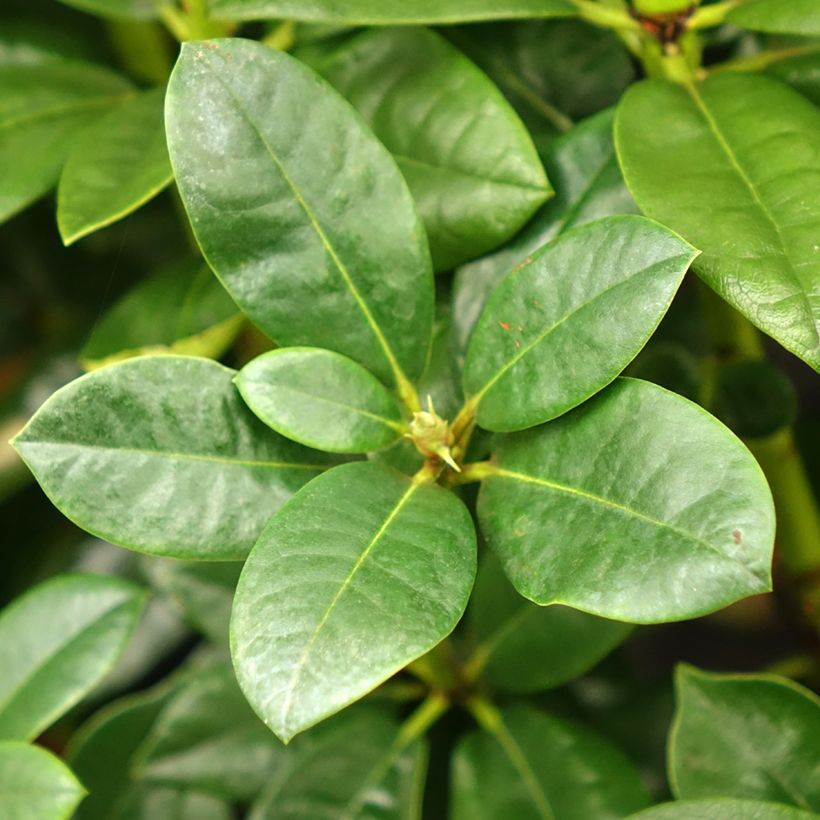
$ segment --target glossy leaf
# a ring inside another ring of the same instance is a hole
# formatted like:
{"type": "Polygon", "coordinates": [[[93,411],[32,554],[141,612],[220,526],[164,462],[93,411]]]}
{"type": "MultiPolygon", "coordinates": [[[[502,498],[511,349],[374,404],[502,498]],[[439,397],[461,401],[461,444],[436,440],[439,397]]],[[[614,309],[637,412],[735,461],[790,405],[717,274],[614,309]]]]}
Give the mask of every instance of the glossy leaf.
{"type": "Polygon", "coordinates": [[[661,226],[637,216],[610,217],[563,234],[512,272],[494,292],[479,320],[468,349],[464,375],[465,391],[477,409],[478,424],[487,429],[501,432],[524,429],[556,417],[579,404],[613,380],[642,348],[664,315],[686,271],[697,252],[682,239],[661,226]]]}
{"type": "Polygon", "coordinates": [[[619,750],[584,728],[524,706],[510,708],[501,714],[491,734],[485,729],[471,733],[458,744],[453,759],[451,813],[452,820],[497,820],[502,817],[520,820],[603,820],[620,818],[645,806],[648,799],[637,772],[619,750]]]}
{"type": "Polygon", "coordinates": [[[483,68],[508,98],[527,126],[540,152],[544,153],[553,141],[578,120],[590,116],[615,103],[634,79],[635,71],[628,53],[614,32],[577,20],[520,21],[466,26],[444,32],[483,68]]]}
{"type": "Polygon", "coordinates": [[[210,795],[194,792],[144,784],[138,784],[128,792],[117,806],[117,814],[106,816],[106,820],[158,820],[158,818],[173,818],[173,820],[234,820],[235,814],[230,804],[210,795]]]}
{"type": "Polygon", "coordinates": [[[578,409],[554,422],[498,441],[497,467],[483,484],[477,508],[483,534],[501,560],[507,574],[520,593],[539,604],[560,603],[606,617],[639,623],[661,622],[695,617],[721,608],[741,598],[769,590],[774,521],[771,495],[759,467],[742,443],[703,409],[652,384],[623,378],[578,409]]]}
{"type": "Polygon", "coordinates": [[[85,794],[85,789],[63,762],[41,747],[14,741],[0,741],[0,816],[7,820],[65,820],[72,816],[74,810],[85,794]]]}
{"type": "Polygon", "coordinates": [[[555,188],[555,196],[541,207],[529,224],[510,242],[496,252],[459,268],[456,274],[453,295],[457,354],[464,357],[471,333],[491,293],[507,274],[544,244],[570,229],[607,216],[637,212],[637,208],[624,184],[617,161],[612,137],[613,111],[607,110],[581,123],[551,145],[543,160],[549,177],[555,188]]]}
{"type": "Polygon", "coordinates": [[[689,800],[666,803],[642,811],[630,816],[629,820],[714,820],[719,817],[723,820],[810,820],[816,818],[816,814],[789,806],[783,804],[726,798],[716,798],[707,800],[689,800]]]}
{"type": "Polygon", "coordinates": [[[792,34],[807,36],[820,34],[820,8],[814,0],[745,0],[745,2],[732,9],[727,16],[727,21],[738,26],[757,31],[792,34]]]}
{"type": "Polygon", "coordinates": [[[31,740],[77,703],[101,679],[109,672],[122,652],[136,624],[144,599],[139,588],[123,580],[103,576],[78,574],[58,576],[33,588],[5,608],[0,615],[0,696],[0,738],[31,740]]]}
{"type": "Polygon", "coordinates": [[[569,0],[474,0],[347,0],[342,4],[329,0],[211,0],[210,7],[213,16],[231,19],[287,18],[306,21],[342,23],[351,25],[416,24],[420,23],[441,24],[456,22],[525,17],[571,16],[577,12],[569,0]]]}
{"type": "Polygon", "coordinates": [[[820,767],[817,754],[817,740],[820,735],[820,701],[814,693],[786,679],[763,675],[722,675],[706,673],[689,666],[680,666],[676,675],[677,711],[669,739],[669,776],[673,791],[679,798],[739,797],[790,804],[820,812],[820,767]]]}
{"type": "Polygon", "coordinates": [[[272,778],[283,747],[252,711],[238,687],[231,665],[218,665],[192,675],[178,687],[153,723],[133,762],[136,777],[143,781],[210,793],[229,800],[250,800],[272,778]]]}
{"type": "Polygon", "coordinates": [[[313,820],[363,820],[371,818],[382,820],[420,820],[422,794],[427,762],[425,742],[418,740],[402,750],[396,743],[401,726],[393,717],[367,703],[351,708],[301,737],[287,750],[282,767],[250,811],[249,820],[302,820],[309,817],[313,820]]]}
{"type": "Polygon", "coordinates": [[[811,51],[786,59],[775,62],[766,69],[767,73],[783,82],[789,85],[816,104],[820,105],[820,44],[817,44],[811,51]]]}
{"type": "Polygon", "coordinates": [[[145,280],[129,291],[101,317],[80,354],[81,362],[87,371],[139,355],[164,352],[204,356],[216,358],[224,353],[241,327],[242,319],[235,304],[209,269],[198,262],[174,265],[145,280]]]}
{"type": "Polygon", "coordinates": [[[109,18],[142,19],[150,19],[157,16],[157,10],[162,0],[59,0],[67,5],[71,6],[83,11],[109,18]]]}
{"type": "Polygon", "coordinates": [[[341,465],[310,483],[271,520],[248,558],[238,585],[231,625],[232,653],[240,684],[250,702],[269,727],[284,741],[354,701],[441,641],[454,628],[466,605],[475,575],[476,549],[472,521],[462,502],[443,488],[416,483],[389,468],[372,462],[341,465]]]}
{"type": "Polygon", "coordinates": [[[432,274],[422,225],[401,174],[385,148],[373,137],[347,102],[296,59],[258,43],[236,39],[184,44],[168,89],[166,115],[168,143],[178,185],[198,241],[208,261],[246,314],[282,345],[309,345],[333,349],[359,361],[384,381],[400,382],[402,377],[416,378],[425,365],[432,321],[432,274]]]}
{"type": "Polygon", "coordinates": [[[164,88],[157,88],[134,97],[103,116],[82,132],[75,143],[63,169],[58,189],[57,222],[63,241],[67,245],[126,216],[150,200],[171,182],[172,174],[165,138],[163,118],[164,104],[164,88]]]}
{"type": "Polygon", "coordinates": [[[406,428],[398,400],[369,372],[352,360],[339,354],[317,348],[294,347],[278,349],[259,356],[244,367],[237,376],[235,382],[244,400],[255,414],[270,427],[286,437],[311,447],[330,452],[362,453],[387,447],[402,436],[406,428]]]}
{"type": "Polygon", "coordinates": [[[13,442],[53,503],[79,526],[105,539],[139,551],[200,560],[235,560],[244,558],[267,520],[292,492],[332,463],[326,456],[291,443],[269,430],[243,405],[232,383],[235,372],[212,361],[190,357],[161,356],[136,358],[93,372],[74,381],[53,395],[13,442]]]}
{"type": "Polygon", "coordinates": [[[377,137],[393,154],[419,207],[426,229],[436,270],[446,270],[489,251],[511,237],[526,222],[552,191],[527,131],[501,93],[482,71],[437,33],[419,28],[367,30],[333,48],[321,48],[307,54],[309,64],[337,88],[360,112],[377,137]]]}
{"type": "Polygon", "coordinates": [[[213,642],[227,645],[230,614],[235,589],[242,567],[242,562],[194,562],[152,557],[144,558],[143,569],[151,583],[157,590],[169,596],[179,607],[190,624],[213,642]]]}
{"type": "Polygon", "coordinates": [[[691,87],[658,80],[643,82],[630,89],[619,106],[615,128],[618,154],[627,184],[644,212],[674,229],[704,252],[694,267],[701,277],[750,321],[816,369],[820,369],[820,256],[816,249],[820,218],[820,111],[799,94],[771,78],[725,72],[691,87]]]}
{"type": "Polygon", "coordinates": [[[604,620],[563,606],[539,607],[521,596],[506,579],[496,558],[488,553],[480,567],[467,615],[478,644],[467,668],[495,687],[512,692],[534,692],[559,686],[585,673],[624,640],[631,630],[630,626],[620,622],[604,620]]]}
{"type": "Polygon", "coordinates": [[[108,108],[125,99],[131,86],[119,76],[103,68],[89,64],[56,60],[47,60],[37,63],[0,65],[0,222],[4,221],[48,191],[54,184],[78,134],[90,123],[108,108]]]}

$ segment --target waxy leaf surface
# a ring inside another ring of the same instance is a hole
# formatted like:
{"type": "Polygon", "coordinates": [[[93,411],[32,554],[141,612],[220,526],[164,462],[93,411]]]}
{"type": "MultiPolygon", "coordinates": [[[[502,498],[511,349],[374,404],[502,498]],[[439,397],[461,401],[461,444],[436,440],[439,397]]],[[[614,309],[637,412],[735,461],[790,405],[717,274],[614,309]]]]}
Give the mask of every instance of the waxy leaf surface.
{"type": "Polygon", "coordinates": [[[245,313],[266,333],[283,345],[308,345],[334,349],[362,363],[384,381],[400,381],[402,371],[410,380],[420,375],[426,360],[432,324],[432,273],[424,230],[407,187],[394,161],[345,100],[311,70],[288,55],[254,42],[236,39],[184,44],[168,89],[166,111],[168,144],[177,183],[203,254],[245,313]]]}
{"type": "Polygon", "coordinates": [[[723,820],[810,820],[817,817],[816,813],[805,811],[784,804],[727,798],[716,798],[705,800],[688,800],[666,803],[642,811],[630,816],[629,820],[715,820],[719,817],[723,820]]]}
{"type": "Polygon", "coordinates": [[[332,463],[330,457],[292,443],[267,428],[245,407],[232,383],[235,372],[207,359],[176,356],[139,357],[87,374],[58,391],[41,408],[15,440],[15,446],[54,504],[78,525],[106,540],[143,552],[203,560],[236,560],[244,558],[268,519],[293,492],[332,463]]]}
{"type": "Polygon", "coordinates": [[[43,748],[15,741],[0,741],[0,816],[6,820],[66,820],[73,815],[74,810],[85,794],[83,786],[61,760],[43,748]]]}
{"type": "Polygon", "coordinates": [[[118,19],[118,18],[144,20],[156,17],[158,8],[164,0],[59,0],[65,4],[83,11],[109,18],[118,19]]]}
{"type": "Polygon", "coordinates": [[[109,672],[122,652],[136,624],[144,598],[140,589],[128,582],[110,577],[80,574],[59,576],[37,586],[7,606],[0,616],[0,739],[32,740],[73,706],[109,672]]]}
{"type": "Polygon", "coordinates": [[[156,353],[176,353],[216,358],[224,353],[242,326],[242,318],[236,305],[210,270],[198,261],[174,265],[141,282],[121,298],[101,317],[80,354],[80,360],[86,370],[91,370],[135,356],[156,353]]]}
{"type": "Polygon", "coordinates": [[[420,739],[400,749],[397,742],[401,725],[391,714],[370,704],[360,704],[351,708],[299,738],[287,749],[279,769],[251,810],[249,820],[302,820],[307,817],[319,820],[421,820],[421,807],[427,762],[427,749],[420,739]]]}
{"type": "Polygon", "coordinates": [[[796,56],[774,62],[766,69],[766,73],[789,85],[816,104],[820,104],[820,43],[815,42],[812,46],[807,46],[804,53],[799,53],[799,47],[796,56]]]}
{"type": "Polygon", "coordinates": [[[748,450],[731,432],[698,406],[647,382],[623,378],[584,405],[556,421],[514,436],[498,437],[497,471],[483,483],[477,507],[483,534],[500,559],[509,578],[521,594],[540,604],[560,603],[606,617],[639,623],[668,621],[694,617],[717,610],[741,598],[770,589],[770,568],[774,531],[774,514],[770,492],[761,471],[748,450]]]}
{"type": "Polygon", "coordinates": [[[341,23],[349,25],[369,24],[378,25],[431,23],[436,24],[522,17],[570,16],[576,13],[576,7],[568,0],[345,0],[344,4],[333,0],[211,0],[210,7],[213,16],[233,19],[286,18],[305,21],[341,23]]]}
{"type": "Polygon", "coordinates": [[[146,203],[170,183],[172,174],[164,133],[164,88],[158,88],[134,97],[103,116],[82,132],[75,143],[63,169],[58,189],[57,218],[60,234],[67,245],[88,234],[120,219],[146,203]]]}
{"type": "Polygon", "coordinates": [[[504,710],[491,733],[485,729],[473,732],[460,742],[453,754],[451,820],[497,820],[502,817],[523,820],[615,820],[646,806],[648,799],[636,770],[620,751],[588,730],[524,706],[504,710]]]}
{"type": "Polygon", "coordinates": [[[727,17],[728,22],[741,27],[757,31],[800,35],[805,36],[820,35],[820,7],[815,0],[744,0],[746,1],[730,11],[727,17]]]}
{"type": "Polygon", "coordinates": [[[627,637],[632,627],[621,622],[605,620],[567,607],[557,606],[545,607],[536,605],[519,594],[506,578],[496,558],[489,552],[479,570],[468,610],[468,620],[478,643],[468,667],[473,676],[478,675],[495,687],[512,692],[532,692],[553,688],[574,679],[589,670],[627,637]]]}
{"type": "Polygon", "coordinates": [[[543,205],[524,229],[511,241],[497,251],[459,268],[455,275],[453,295],[453,320],[455,324],[455,341],[458,357],[463,359],[473,329],[491,293],[508,273],[544,244],[570,229],[607,216],[637,212],[637,208],[623,181],[616,157],[612,135],[614,111],[607,110],[581,123],[551,145],[544,157],[545,168],[555,189],[555,196],[543,205]]]}
{"type": "Polygon", "coordinates": [[[227,799],[244,801],[252,799],[274,774],[283,747],[253,712],[238,687],[230,664],[214,666],[192,675],[175,690],[152,725],[135,757],[134,766],[138,779],[153,783],[211,793],[227,799]]]}
{"type": "Polygon", "coordinates": [[[384,448],[401,437],[406,427],[399,402],[374,376],[354,361],[340,354],[317,348],[295,347],[275,350],[258,357],[245,366],[236,377],[236,383],[245,402],[260,419],[282,435],[311,447],[330,452],[363,453],[384,448]]]}
{"type": "Polygon", "coordinates": [[[615,131],[617,150],[626,182],[644,212],[675,230],[703,251],[694,268],[711,287],[757,326],[816,369],[820,370],[820,253],[816,239],[820,233],[820,111],[801,95],[775,80],[761,76],[724,73],[691,87],[655,79],[637,84],[627,92],[617,111],[615,131]]]}
{"type": "Polygon", "coordinates": [[[237,590],[231,625],[232,653],[239,683],[255,710],[283,741],[353,702],[441,641],[451,631],[462,614],[474,580],[476,559],[475,530],[467,510],[455,495],[439,487],[419,484],[387,467],[373,462],[342,465],[311,482],[269,522],[247,560],[237,590]]]}
{"type": "Polygon", "coordinates": [[[722,675],[706,673],[688,666],[681,666],[676,675],[677,711],[669,739],[669,776],[673,793],[684,800],[723,796],[749,798],[789,804],[820,813],[820,760],[817,755],[820,735],[820,701],[814,693],[786,679],[762,675],[722,675]]]}
{"type": "Polygon", "coordinates": [[[442,271],[489,251],[516,233],[552,191],[527,131],[501,93],[480,69],[437,33],[419,28],[368,30],[332,49],[320,49],[307,61],[357,108],[378,138],[391,151],[408,184],[424,220],[435,268],[442,271]]]}
{"type": "Polygon", "coordinates": [[[577,405],[612,381],[643,347],[665,313],[696,251],[679,237],[662,226],[638,216],[610,217],[563,234],[511,273],[494,292],[480,318],[468,348],[464,376],[465,392],[477,406],[477,423],[487,429],[501,432],[524,429],[558,416],[577,405]]]}
{"type": "Polygon", "coordinates": [[[110,71],[90,64],[57,60],[48,60],[38,63],[0,65],[0,222],[4,221],[48,191],[55,183],[77,135],[90,123],[108,108],[125,99],[131,89],[128,82],[110,71]]]}

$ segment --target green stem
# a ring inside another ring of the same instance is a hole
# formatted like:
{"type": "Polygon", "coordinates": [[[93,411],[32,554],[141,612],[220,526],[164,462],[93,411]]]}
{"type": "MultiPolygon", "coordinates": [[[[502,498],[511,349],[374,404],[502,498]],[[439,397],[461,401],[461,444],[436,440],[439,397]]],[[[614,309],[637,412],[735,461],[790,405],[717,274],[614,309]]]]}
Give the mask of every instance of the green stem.
{"type": "Polygon", "coordinates": [[[820,43],[811,43],[813,44],[765,51],[758,54],[725,62],[708,69],[708,74],[730,71],[744,71],[755,72],[764,70],[771,65],[790,58],[816,53],[820,50],[820,43]]]}
{"type": "Polygon", "coordinates": [[[264,44],[279,51],[289,51],[293,46],[295,42],[295,23],[290,19],[279,24],[264,36],[261,41],[264,44]]]}
{"type": "Polygon", "coordinates": [[[449,706],[449,700],[441,693],[432,693],[425,700],[408,718],[401,726],[394,745],[394,751],[402,751],[414,741],[425,733],[447,710],[449,706]]]}
{"type": "Polygon", "coordinates": [[[640,23],[624,8],[613,7],[589,0],[572,0],[573,5],[577,8],[581,18],[597,26],[618,30],[640,30],[640,23]]]}
{"type": "Polygon", "coordinates": [[[112,19],[106,22],[109,38],[124,68],[132,75],[153,84],[164,84],[169,77],[173,63],[173,59],[170,46],[171,42],[162,27],[153,22],[112,19]]]}
{"type": "Polygon", "coordinates": [[[174,38],[181,42],[189,38],[187,21],[185,15],[181,13],[179,9],[170,4],[165,4],[158,7],[157,12],[159,18],[174,38]]]}
{"type": "Polygon", "coordinates": [[[461,485],[471,483],[479,482],[491,476],[497,472],[495,466],[489,461],[484,461],[463,465],[460,473],[453,473],[448,478],[448,485],[461,485]]]}

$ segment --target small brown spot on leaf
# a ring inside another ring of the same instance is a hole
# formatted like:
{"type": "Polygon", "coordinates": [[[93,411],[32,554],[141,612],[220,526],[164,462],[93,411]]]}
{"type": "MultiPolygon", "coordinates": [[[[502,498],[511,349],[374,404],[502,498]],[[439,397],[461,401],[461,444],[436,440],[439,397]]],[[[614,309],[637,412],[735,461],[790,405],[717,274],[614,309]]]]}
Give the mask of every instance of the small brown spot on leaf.
{"type": "Polygon", "coordinates": [[[519,349],[521,347],[521,343],[520,340],[516,339],[514,342],[516,349],[519,349]]]}
{"type": "Polygon", "coordinates": [[[740,544],[741,542],[741,533],[738,529],[734,529],[732,532],[732,536],[735,544],[740,544]]]}
{"type": "Polygon", "coordinates": [[[511,327],[509,323],[501,321],[500,323],[499,321],[499,325],[503,330],[508,331],[512,328],[511,327]]]}

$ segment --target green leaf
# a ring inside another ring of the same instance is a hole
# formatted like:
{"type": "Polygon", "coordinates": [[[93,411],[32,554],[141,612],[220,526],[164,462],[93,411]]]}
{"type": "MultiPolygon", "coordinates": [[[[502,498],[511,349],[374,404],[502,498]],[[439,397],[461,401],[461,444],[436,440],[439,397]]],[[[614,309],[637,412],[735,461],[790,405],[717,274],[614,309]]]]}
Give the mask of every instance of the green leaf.
{"type": "Polygon", "coordinates": [[[816,104],[820,106],[820,44],[816,44],[811,52],[797,55],[791,58],[777,61],[772,64],[766,69],[766,73],[789,85],[816,104]]]}
{"type": "Polygon", "coordinates": [[[820,735],[820,699],[812,692],[784,678],[765,675],[723,675],[706,673],[685,665],[678,668],[676,677],[677,711],[669,739],[669,777],[673,792],[678,798],[739,797],[790,804],[820,812],[820,782],[817,765],[817,742],[820,735]]]}
{"type": "Polygon", "coordinates": [[[114,19],[151,19],[156,17],[161,0],[59,0],[65,4],[86,12],[114,19]]]}
{"type": "Polygon", "coordinates": [[[271,520],[248,558],[237,589],[231,625],[232,652],[239,682],[249,701],[268,726],[284,741],[353,702],[440,642],[454,627],[463,612],[474,580],[476,556],[475,534],[468,511],[456,496],[439,487],[423,485],[375,462],[344,464],[311,482],[271,520]]]}
{"type": "Polygon", "coordinates": [[[240,371],[235,381],[243,399],[260,419],[282,435],[308,446],[325,451],[347,453],[362,453],[387,447],[401,437],[406,430],[400,403],[374,376],[354,361],[340,354],[316,348],[295,347],[274,350],[256,358],[240,371]]]}
{"type": "Polygon", "coordinates": [[[425,225],[436,270],[446,270],[493,249],[517,232],[552,192],[529,135],[505,98],[481,70],[436,32],[418,28],[366,30],[332,48],[322,47],[304,52],[308,62],[354,105],[382,143],[391,151],[417,203],[425,225]]]}
{"type": "Polygon", "coordinates": [[[568,16],[576,14],[576,7],[568,0],[348,0],[341,4],[333,0],[211,0],[209,5],[212,15],[217,18],[234,19],[285,18],[305,21],[342,23],[350,25],[417,24],[421,23],[442,24],[464,21],[476,21],[493,19],[568,16]]]}
{"type": "Polygon", "coordinates": [[[630,816],[629,820],[715,820],[719,818],[726,820],[808,820],[816,818],[816,814],[780,804],[725,798],[719,798],[708,800],[670,802],[653,807],[630,816]]]}
{"type": "Polygon", "coordinates": [[[478,645],[468,666],[472,677],[478,674],[493,686],[509,692],[534,692],[557,687],[588,671],[625,639],[632,627],[620,622],[604,620],[573,609],[559,606],[543,607],[535,605],[518,594],[505,577],[497,559],[488,553],[480,567],[468,610],[468,618],[478,645]]]}
{"type": "Polygon", "coordinates": [[[32,740],[79,701],[110,671],[121,654],[136,624],[145,598],[139,588],[124,580],[103,576],[78,574],[58,576],[35,587],[6,607],[0,615],[0,695],[0,738],[32,740]]]}
{"type": "Polygon", "coordinates": [[[524,261],[533,251],[568,230],[606,216],[636,212],[637,208],[623,182],[612,139],[613,110],[608,110],[586,120],[551,145],[544,160],[548,175],[555,187],[556,195],[544,205],[530,222],[512,241],[496,252],[459,268],[456,274],[453,294],[457,352],[460,358],[465,354],[471,333],[491,293],[508,272],[524,261]]]}
{"type": "Polygon", "coordinates": [[[613,32],[576,20],[528,21],[465,26],[445,33],[483,68],[504,93],[521,116],[542,154],[556,137],[572,125],[572,121],[590,116],[615,103],[634,79],[635,71],[629,54],[613,32]]]}
{"type": "Polygon", "coordinates": [[[499,439],[496,468],[482,486],[477,509],[482,531],[520,593],[539,604],[560,603],[603,616],[642,624],[698,617],[749,595],[769,590],[774,521],[771,495],[759,467],[743,444],[715,419],[693,403],[646,382],[622,378],[598,396],[566,416],[539,428],[499,439]]]}
{"type": "Polygon", "coordinates": [[[363,820],[371,818],[382,820],[421,820],[421,805],[427,762],[427,750],[423,741],[416,741],[403,749],[397,743],[401,725],[392,716],[370,704],[362,704],[351,708],[301,737],[287,750],[282,767],[250,811],[249,820],[304,820],[310,818],[333,820],[363,820]]]}
{"type": "Polygon", "coordinates": [[[173,177],[166,145],[163,120],[164,102],[164,88],[157,88],[134,97],[103,116],[82,132],[76,141],[63,169],[58,188],[57,205],[57,222],[63,241],[67,245],[128,215],[150,200],[169,184],[173,177]]]}
{"type": "Polygon", "coordinates": [[[7,820],[67,820],[85,794],[84,788],[72,773],[59,759],[43,748],[14,741],[0,741],[0,816],[7,820]]]}
{"type": "Polygon", "coordinates": [[[617,150],[627,184],[643,211],[679,232],[704,252],[694,267],[700,276],[750,321],[816,369],[820,369],[820,260],[816,247],[820,223],[820,170],[816,162],[820,149],[820,111],[799,94],[771,78],[725,72],[689,87],[661,80],[645,81],[631,88],[619,106],[615,127],[617,150]]]}
{"type": "Polygon", "coordinates": [[[525,706],[511,707],[497,716],[491,732],[485,729],[475,731],[459,742],[453,760],[451,814],[453,820],[497,820],[502,817],[523,820],[602,820],[620,818],[645,806],[648,799],[637,772],[620,751],[588,730],[525,706]]]}
{"type": "Polygon", "coordinates": [[[153,587],[170,597],[180,608],[191,625],[213,642],[227,645],[230,614],[235,589],[242,567],[242,562],[193,562],[145,556],[142,567],[153,587]]]}
{"type": "Polygon", "coordinates": [[[53,503],[79,526],[104,539],[138,551],[201,560],[236,560],[244,558],[268,519],[297,488],[333,463],[328,457],[283,439],[257,420],[243,404],[232,383],[235,372],[209,360],[177,356],[158,356],[132,359],[85,375],[53,394],[13,442],[53,503]]]}
{"type": "Polygon", "coordinates": [[[118,804],[116,816],[106,816],[105,820],[158,820],[162,818],[173,818],[173,820],[234,820],[235,814],[230,804],[210,795],[164,787],[158,787],[147,784],[138,784],[126,793],[122,801],[118,804]]]}
{"type": "Polygon", "coordinates": [[[226,799],[244,801],[251,799],[274,775],[283,748],[249,707],[238,686],[230,663],[205,669],[190,676],[177,688],[152,725],[133,761],[135,777],[142,781],[210,793],[226,799]]]}
{"type": "Polygon", "coordinates": [[[502,432],[524,429],[564,414],[612,381],[642,348],[660,322],[697,251],[667,229],[636,215],[605,218],[562,235],[513,271],[494,292],[480,318],[468,348],[464,376],[465,391],[477,411],[478,424],[487,429],[502,432]]]}
{"type": "Polygon", "coordinates": [[[290,56],[245,39],[185,43],[168,89],[166,112],[168,143],[178,185],[202,251],[244,312],[268,334],[284,345],[309,345],[333,349],[362,363],[385,382],[417,378],[425,365],[432,324],[432,274],[422,226],[407,187],[393,159],[366,128],[350,105],[311,71],[290,56]]]}
{"type": "Polygon", "coordinates": [[[86,370],[93,370],[134,356],[165,352],[203,356],[215,358],[223,354],[241,327],[242,319],[236,305],[210,270],[199,262],[186,262],[172,266],[145,280],[128,292],[101,318],[80,354],[81,362],[86,370]]]}
{"type": "Polygon", "coordinates": [[[815,0],[746,0],[743,4],[731,10],[727,16],[727,21],[735,25],[752,30],[778,33],[795,34],[805,36],[820,35],[820,8],[815,0]]]}
{"type": "Polygon", "coordinates": [[[48,191],[54,184],[78,134],[106,109],[123,100],[131,90],[128,82],[110,71],[90,64],[57,60],[50,60],[32,64],[0,64],[0,222],[9,218],[48,191]]]}

